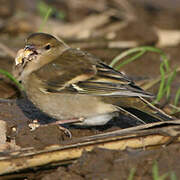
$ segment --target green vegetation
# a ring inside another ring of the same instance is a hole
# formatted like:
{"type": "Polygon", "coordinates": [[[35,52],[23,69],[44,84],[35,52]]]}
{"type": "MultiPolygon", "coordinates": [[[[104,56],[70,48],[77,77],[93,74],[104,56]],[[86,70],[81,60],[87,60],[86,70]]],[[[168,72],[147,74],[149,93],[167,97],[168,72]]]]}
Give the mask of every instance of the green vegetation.
{"type": "Polygon", "coordinates": [[[43,31],[43,27],[44,28],[46,23],[50,17],[54,14],[55,14],[57,19],[59,19],[63,20],[65,18],[65,14],[61,11],[57,10],[55,7],[51,6],[50,6],[46,3],[45,2],[40,0],[41,1],[38,1],[37,5],[37,9],[40,15],[41,16],[43,17],[43,21],[38,31],[41,32],[43,31]]]}
{"type": "Polygon", "coordinates": [[[161,63],[160,68],[161,78],[161,82],[160,84],[158,93],[156,98],[155,103],[157,103],[166,95],[167,100],[169,99],[170,95],[170,91],[172,82],[174,79],[176,75],[176,70],[175,68],[172,72],[169,66],[169,61],[166,59],[161,63]],[[168,74],[167,81],[166,78],[166,74],[168,74]]]}
{"type": "Polygon", "coordinates": [[[180,87],[177,91],[174,102],[174,105],[177,106],[180,99],[180,87]]]}
{"type": "MultiPolygon", "coordinates": [[[[160,49],[154,47],[148,46],[140,46],[142,47],[133,48],[126,51],[115,57],[110,64],[110,66],[115,68],[117,71],[125,65],[136,60],[146,53],[147,52],[151,52],[159,54],[162,60],[162,62],[160,66],[160,74],[161,72],[160,84],[159,88],[155,101],[153,102],[154,104],[159,103],[162,98],[166,96],[166,99],[169,100],[170,96],[171,89],[171,85],[173,81],[176,76],[176,72],[177,72],[176,68],[172,70],[171,69],[169,63],[169,61],[165,53],[160,49]]],[[[174,106],[177,106],[180,98],[180,90],[178,90],[174,101],[174,106]]],[[[151,81],[149,85],[147,84],[148,87],[150,87],[159,82],[159,80],[156,80],[151,83],[151,81]]]]}
{"type": "Polygon", "coordinates": [[[7,70],[0,69],[0,74],[2,74],[6,76],[8,78],[13,82],[14,82],[15,85],[21,90],[23,90],[23,86],[14,78],[12,74],[6,71],[7,70]]]}
{"type": "Polygon", "coordinates": [[[128,180],[133,180],[136,170],[136,168],[131,168],[130,171],[130,173],[128,177],[128,180]]]}
{"type": "Polygon", "coordinates": [[[118,70],[123,66],[135,60],[136,60],[147,52],[151,52],[158,53],[163,60],[167,60],[167,57],[164,52],[160,49],[154,47],[148,46],[140,46],[142,47],[138,47],[130,49],[126,51],[125,51],[113,59],[111,63],[110,64],[111,67],[113,67],[118,70]],[[115,64],[116,64],[121,60],[126,57],[130,56],[131,55],[133,56],[131,57],[130,57],[125,60],[118,65],[116,67],[115,64]]]}
{"type": "Polygon", "coordinates": [[[44,17],[43,20],[42,24],[40,25],[39,32],[42,32],[43,28],[44,28],[46,23],[50,16],[52,12],[52,8],[49,8],[47,11],[47,12],[44,17]]]}
{"type": "MultiPolygon", "coordinates": [[[[152,179],[155,180],[164,180],[168,178],[171,180],[177,180],[177,178],[174,172],[172,171],[164,173],[166,174],[160,175],[159,174],[159,169],[157,161],[155,161],[152,167],[152,179]]],[[[128,180],[133,180],[136,172],[136,169],[135,168],[131,168],[130,171],[128,178],[128,180]]]]}
{"type": "Polygon", "coordinates": [[[166,173],[160,176],[159,174],[159,170],[157,162],[155,161],[152,168],[152,174],[153,180],[165,180],[169,175],[169,173],[166,173]]]}
{"type": "Polygon", "coordinates": [[[41,0],[39,0],[37,4],[37,9],[41,17],[42,15],[43,19],[44,17],[49,16],[55,14],[56,18],[63,20],[65,17],[65,13],[61,11],[60,11],[54,7],[49,5],[43,1],[41,0]],[[49,10],[51,10],[51,12],[49,15],[49,10]]]}

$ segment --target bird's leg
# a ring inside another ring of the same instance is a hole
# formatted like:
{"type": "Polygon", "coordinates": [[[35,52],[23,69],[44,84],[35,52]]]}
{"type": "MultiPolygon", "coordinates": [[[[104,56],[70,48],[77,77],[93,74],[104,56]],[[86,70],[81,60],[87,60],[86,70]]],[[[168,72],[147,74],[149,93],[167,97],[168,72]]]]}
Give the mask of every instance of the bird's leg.
{"type": "Polygon", "coordinates": [[[73,118],[75,119],[61,120],[57,121],[46,124],[41,124],[37,121],[39,120],[33,120],[33,122],[28,125],[31,129],[31,131],[34,131],[36,128],[41,127],[52,125],[60,125],[58,126],[60,130],[64,132],[65,134],[71,138],[72,136],[71,132],[66,128],[65,129],[62,125],[61,127],[61,124],[74,123],[82,122],[84,119],[85,118],[73,118]]]}
{"type": "MultiPolygon", "coordinates": [[[[58,124],[56,125],[65,124],[74,123],[78,123],[84,121],[84,118],[82,117],[80,118],[76,118],[64,120],[60,120],[53,122],[52,123],[53,124],[58,124]]],[[[50,123],[48,123],[48,124],[52,124],[50,123]]]]}
{"type": "Polygon", "coordinates": [[[69,137],[71,139],[72,138],[72,134],[68,129],[64,127],[59,125],[58,128],[62,131],[63,131],[65,135],[69,137]]]}

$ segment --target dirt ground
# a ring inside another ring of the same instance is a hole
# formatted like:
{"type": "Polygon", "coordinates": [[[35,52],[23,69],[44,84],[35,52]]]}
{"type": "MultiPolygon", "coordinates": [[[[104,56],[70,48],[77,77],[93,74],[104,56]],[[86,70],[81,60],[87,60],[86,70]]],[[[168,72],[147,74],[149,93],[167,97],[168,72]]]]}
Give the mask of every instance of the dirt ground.
{"type": "Polygon", "coordinates": [[[158,164],[158,169],[159,177],[167,173],[170,177],[175,173],[177,178],[180,176],[179,172],[179,168],[180,148],[178,144],[175,144],[168,147],[163,147],[159,149],[146,151],[142,150],[136,150],[128,149],[125,151],[120,151],[101,149],[96,148],[90,152],[84,152],[80,159],[79,159],[74,163],[70,165],[66,166],[61,166],[57,168],[53,169],[46,169],[39,171],[33,170],[19,174],[15,174],[1,177],[1,179],[37,179],[48,180],[52,179],[57,180],[61,179],[63,180],[78,179],[76,180],[91,179],[97,180],[106,179],[110,179],[117,180],[121,179],[124,180],[128,178],[133,168],[135,171],[134,179],[139,179],[146,180],[153,179],[153,175],[152,171],[156,163],[158,164]]]}
{"type": "MultiPolygon", "coordinates": [[[[56,8],[47,23],[52,24],[51,28],[44,27],[46,31],[61,37],[71,46],[80,48],[94,54],[109,64],[113,58],[128,48],[134,47],[132,42],[136,42],[135,46],[146,45],[151,45],[159,47],[167,54],[170,61],[171,68],[180,67],[180,24],[178,20],[180,16],[180,6],[169,7],[164,5],[163,0],[158,3],[151,1],[148,3],[138,0],[129,2],[123,6],[123,1],[114,0],[92,1],[77,0],[75,4],[73,0],[64,1],[41,1],[56,8]],[[164,37],[175,38],[172,44],[170,40],[166,40],[166,44],[160,44],[160,37],[157,30],[169,30],[173,33],[164,37]],[[93,26],[89,17],[93,15],[96,16],[98,26],[93,26]],[[112,49],[114,41],[121,42],[129,42],[122,46],[117,45],[112,49]],[[58,19],[58,11],[65,15],[65,18],[58,19]],[[123,25],[122,22],[127,22],[127,25],[123,25]],[[176,36],[172,34],[176,32],[176,36]],[[102,15],[103,18],[98,17],[102,15]]],[[[44,180],[55,179],[63,179],[61,180],[75,179],[79,180],[84,179],[105,180],[127,179],[131,172],[135,169],[134,179],[153,179],[153,167],[158,163],[158,168],[159,176],[168,173],[168,179],[175,174],[176,178],[180,177],[180,166],[179,162],[180,154],[180,149],[179,144],[174,144],[149,151],[128,149],[124,151],[109,150],[96,148],[91,152],[85,152],[75,163],[64,166],[53,166],[55,168],[33,169],[17,174],[12,174],[4,176],[0,176],[0,179],[26,179],[31,180],[40,179],[44,180]]],[[[15,140],[15,144],[21,148],[27,148],[32,147],[36,149],[43,149],[48,146],[56,144],[63,144],[68,138],[59,129],[57,125],[53,125],[39,128],[34,131],[30,131],[28,124],[36,119],[43,124],[46,124],[56,120],[44,114],[29,101],[24,94],[21,94],[12,82],[4,76],[0,74],[0,119],[7,123],[7,141],[15,140]],[[12,131],[15,126],[16,132],[12,131]]],[[[29,34],[37,31],[42,21],[40,14],[39,6],[36,1],[27,1],[18,0],[17,2],[5,1],[2,0],[0,9],[0,68],[11,72],[14,61],[13,57],[17,50],[23,47],[25,38],[29,34]],[[8,50],[1,46],[2,44],[9,48],[8,50]]],[[[138,60],[124,66],[121,70],[138,83],[155,79],[160,76],[159,67],[162,60],[157,54],[151,53],[147,53],[138,60]]],[[[134,126],[136,124],[123,116],[102,127],[82,128],[69,125],[65,126],[72,132],[72,139],[80,137],[98,134],[128,127],[134,126]]],[[[180,71],[178,71],[171,87],[171,96],[169,101],[162,100],[158,106],[168,113],[171,105],[173,103],[176,93],[180,86],[180,71]]],[[[147,90],[157,95],[159,84],[155,84],[152,88],[147,90]]],[[[176,113],[174,117],[180,118],[180,114],[176,113]]]]}

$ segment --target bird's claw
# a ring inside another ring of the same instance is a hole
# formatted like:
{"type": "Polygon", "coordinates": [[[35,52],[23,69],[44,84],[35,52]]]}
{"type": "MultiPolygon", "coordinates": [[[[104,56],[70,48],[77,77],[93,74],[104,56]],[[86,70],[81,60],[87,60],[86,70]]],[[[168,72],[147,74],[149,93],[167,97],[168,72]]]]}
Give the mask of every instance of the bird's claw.
{"type": "Polygon", "coordinates": [[[63,127],[59,125],[60,126],[58,126],[60,130],[64,132],[64,134],[70,138],[71,139],[72,138],[72,134],[68,129],[63,127]]]}
{"type": "MultiPolygon", "coordinates": [[[[39,127],[51,125],[54,125],[55,123],[46,124],[42,125],[36,120],[33,120],[33,122],[28,124],[29,127],[31,131],[33,131],[39,127]]],[[[66,128],[65,128],[58,124],[59,129],[64,132],[64,134],[70,138],[72,138],[72,135],[70,131],[66,128]]]]}

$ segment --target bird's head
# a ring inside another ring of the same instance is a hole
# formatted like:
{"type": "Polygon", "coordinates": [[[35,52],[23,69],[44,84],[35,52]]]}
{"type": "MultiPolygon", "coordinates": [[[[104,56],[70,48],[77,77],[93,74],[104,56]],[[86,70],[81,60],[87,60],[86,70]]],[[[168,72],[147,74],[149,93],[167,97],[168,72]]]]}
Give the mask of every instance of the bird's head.
{"type": "Polygon", "coordinates": [[[34,71],[38,70],[40,68],[44,65],[47,64],[60,55],[64,51],[69,48],[64,42],[60,40],[49,34],[43,33],[33,33],[26,39],[26,43],[24,49],[19,50],[15,59],[14,74],[16,78],[22,79],[21,76],[25,76],[29,74],[34,71]]]}

